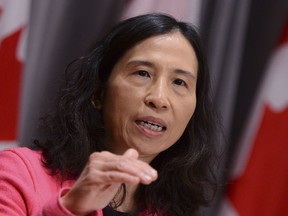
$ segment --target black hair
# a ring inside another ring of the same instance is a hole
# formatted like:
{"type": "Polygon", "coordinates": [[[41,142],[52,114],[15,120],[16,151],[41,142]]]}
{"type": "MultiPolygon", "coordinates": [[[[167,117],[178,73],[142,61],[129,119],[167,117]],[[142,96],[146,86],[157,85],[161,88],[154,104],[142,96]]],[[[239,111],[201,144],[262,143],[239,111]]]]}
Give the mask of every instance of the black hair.
{"type": "Polygon", "coordinates": [[[79,176],[92,152],[106,150],[105,140],[103,140],[105,129],[101,120],[101,113],[97,111],[91,102],[100,99],[108,79],[113,68],[120,58],[130,49],[138,43],[150,37],[178,31],[189,41],[195,52],[198,62],[198,69],[196,93],[197,103],[195,111],[180,139],[172,146],[158,155],[150,164],[158,171],[158,180],[149,185],[139,185],[135,195],[136,209],[139,211],[148,210],[155,214],[160,208],[163,215],[192,216],[200,206],[207,205],[215,193],[216,179],[213,173],[216,156],[214,137],[217,126],[216,116],[212,105],[210,93],[210,80],[206,62],[201,46],[199,35],[193,26],[187,23],[178,21],[169,15],[154,13],[130,18],[119,23],[101,40],[93,46],[86,55],[72,62],[66,69],[66,86],[60,91],[56,111],[44,118],[43,130],[45,139],[41,141],[38,139],[34,141],[34,148],[42,150],[44,164],[54,175],[60,173],[63,179],[75,178],[79,176]]]}

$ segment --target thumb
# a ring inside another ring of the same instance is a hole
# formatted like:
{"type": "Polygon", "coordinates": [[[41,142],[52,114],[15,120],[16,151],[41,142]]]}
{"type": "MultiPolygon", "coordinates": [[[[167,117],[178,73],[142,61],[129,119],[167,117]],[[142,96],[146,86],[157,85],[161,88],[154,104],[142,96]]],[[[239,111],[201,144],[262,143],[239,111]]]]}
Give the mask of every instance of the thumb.
{"type": "Polygon", "coordinates": [[[127,150],[123,155],[124,156],[131,158],[138,159],[139,155],[139,152],[138,154],[137,150],[131,148],[127,150]]]}

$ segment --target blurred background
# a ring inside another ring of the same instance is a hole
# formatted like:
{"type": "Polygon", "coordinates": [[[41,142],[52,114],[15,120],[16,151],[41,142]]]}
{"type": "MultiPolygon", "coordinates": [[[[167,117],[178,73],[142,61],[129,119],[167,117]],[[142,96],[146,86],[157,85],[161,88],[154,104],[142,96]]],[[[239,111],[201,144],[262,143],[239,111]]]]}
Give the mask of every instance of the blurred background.
{"type": "Polygon", "coordinates": [[[288,132],[288,0],[88,0],[0,0],[0,150],[13,146],[28,146],[37,132],[38,118],[51,108],[53,99],[58,89],[63,83],[65,66],[72,60],[84,54],[91,44],[118,21],[133,16],[149,12],[161,12],[170,14],[178,19],[194,24],[201,34],[212,77],[213,99],[222,120],[225,137],[215,144],[224,152],[218,174],[220,185],[216,198],[210,207],[201,210],[202,215],[235,216],[284,216],[288,215],[288,132]]]}

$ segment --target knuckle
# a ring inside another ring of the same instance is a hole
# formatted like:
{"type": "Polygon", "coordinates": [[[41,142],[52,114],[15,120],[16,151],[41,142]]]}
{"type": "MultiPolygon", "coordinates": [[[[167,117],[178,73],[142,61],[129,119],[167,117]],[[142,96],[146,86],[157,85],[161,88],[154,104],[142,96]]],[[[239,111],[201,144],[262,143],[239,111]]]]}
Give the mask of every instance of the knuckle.
{"type": "Polygon", "coordinates": [[[129,160],[124,158],[122,158],[116,162],[115,165],[115,169],[121,171],[125,170],[125,169],[129,163],[129,160]]]}
{"type": "Polygon", "coordinates": [[[110,173],[106,175],[106,180],[110,181],[114,181],[116,177],[114,173],[110,173]]]}
{"type": "Polygon", "coordinates": [[[108,156],[113,155],[108,151],[104,151],[100,152],[103,156],[108,156]]]}
{"type": "Polygon", "coordinates": [[[90,161],[100,157],[100,152],[92,152],[94,153],[90,154],[89,159],[90,161]]]}
{"type": "Polygon", "coordinates": [[[103,158],[105,158],[111,155],[111,153],[107,151],[103,151],[99,152],[93,152],[91,155],[90,153],[89,160],[93,160],[103,158]]]}

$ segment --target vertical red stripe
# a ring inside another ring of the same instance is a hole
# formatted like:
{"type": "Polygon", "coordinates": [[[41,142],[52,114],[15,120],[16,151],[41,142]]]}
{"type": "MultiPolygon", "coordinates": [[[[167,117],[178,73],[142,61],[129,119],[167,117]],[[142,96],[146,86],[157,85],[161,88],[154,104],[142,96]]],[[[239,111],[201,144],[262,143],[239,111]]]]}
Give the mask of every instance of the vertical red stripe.
{"type": "Polygon", "coordinates": [[[20,84],[21,76],[22,65],[20,61],[16,57],[16,53],[17,47],[22,29],[11,35],[3,40],[1,44],[0,51],[0,140],[16,140],[17,136],[18,111],[19,105],[20,84]]]}
{"type": "Polygon", "coordinates": [[[253,146],[253,150],[245,171],[242,176],[231,183],[228,192],[229,199],[230,199],[240,216],[254,216],[258,215],[265,216],[288,215],[288,209],[287,205],[288,195],[288,161],[287,157],[288,149],[288,107],[280,113],[273,112],[268,106],[266,106],[261,124],[253,146]]]}

